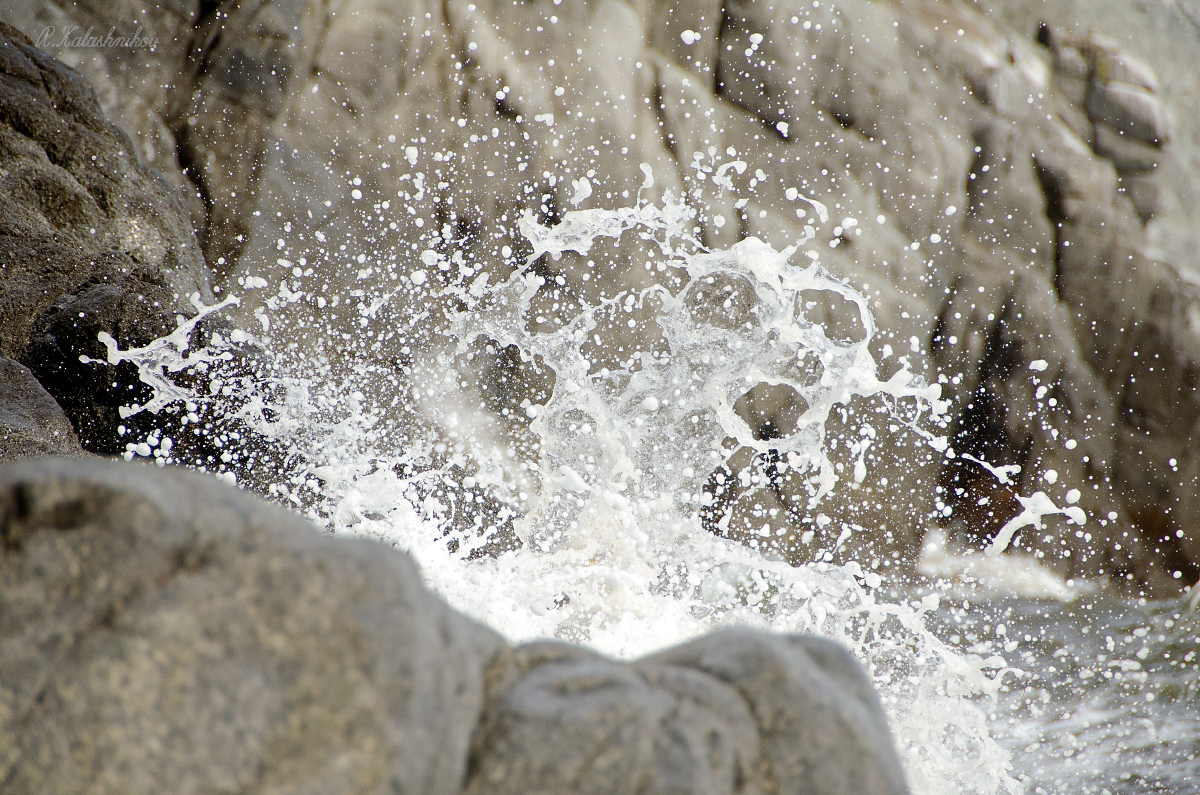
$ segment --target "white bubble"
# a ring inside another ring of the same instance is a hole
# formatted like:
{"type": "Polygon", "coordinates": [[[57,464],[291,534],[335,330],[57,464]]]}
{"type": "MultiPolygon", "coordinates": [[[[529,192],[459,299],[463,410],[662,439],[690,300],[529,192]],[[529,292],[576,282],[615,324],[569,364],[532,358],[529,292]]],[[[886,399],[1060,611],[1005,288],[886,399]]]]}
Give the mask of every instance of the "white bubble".
{"type": "Polygon", "coordinates": [[[1043,473],[1043,478],[1046,482],[1050,484],[1054,484],[1058,479],[1058,474],[1056,470],[1052,469],[1048,469],[1043,473]]]}
{"type": "Polygon", "coordinates": [[[1045,371],[1048,367],[1048,362],[1042,359],[1038,359],[1030,362],[1029,369],[1040,372],[1045,371]]]}
{"type": "Polygon", "coordinates": [[[410,273],[410,278],[413,284],[419,286],[425,283],[427,277],[425,271],[421,270],[417,270],[410,273]]]}
{"type": "Polygon", "coordinates": [[[700,36],[697,32],[690,29],[687,29],[682,32],[680,36],[682,42],[686,45],[690,46],[699,40],[700,36]]]}
{"type": "Polygon", "coordinates": [[[1077,504],[1081,498],[1081,493],[1079,489],[1070,489],[1066,495],[1066,501],[1070,504],[1077,504]]]}
{"type": "Polygon", "coordinates": [[[957,211],[957,207],[953,205],[945,207],[944,214],[948,217],[955,215],[957,211]]]}

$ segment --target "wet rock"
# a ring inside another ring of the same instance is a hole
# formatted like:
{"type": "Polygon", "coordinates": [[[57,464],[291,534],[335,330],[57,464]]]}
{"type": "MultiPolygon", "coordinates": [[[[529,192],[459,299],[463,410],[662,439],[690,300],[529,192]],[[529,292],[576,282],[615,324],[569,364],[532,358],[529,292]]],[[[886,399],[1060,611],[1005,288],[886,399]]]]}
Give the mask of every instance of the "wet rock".
{"type": "Polygon", "coordinates": [[[320,793],[595,792],[697,793],[801,791],[829,795],[898,795],[908,792],[878,700],[857,661],[830,640],[738,630],[719,633],[627,665],[569,645],[543,642],[509,649],[496,634],[456,613],[427,591],[407,555],[368,541],[328,537],[290,513],[197,473],[109,462],[44,459],[0,467],[0,774],[11,794],[66,793],[98,786],[130,793],[245,789],[320,793]]]}
{"type": "Polygon", "coordinates": [[[0,462],[27,457],[51,455],[82,455],[82,451],[73,428],[60,407],[26,367],[12,360],[0,358],[0,462]]]}
{"type": "MultiPolygon", "coordinates": [[[[186,453],[195,463],[219,465],[221,452],[212,437],[238,429],[238,422],[220,418],[231,406],[203,418],[211,426],[207,435],[181,426],[180,419],[146,413],[123,417],[122,410],[147,404],[154,393],[141,379],[133,361],[110,365],[100,336],[107,333],[121,350],[146,346],[217,300],[209,284],[210,277],[178,189],[144,164],[125,132],[105,120],[91,86],[77,73],[36,48],[20,33],[5,26],[0,34],[0,196],[0,354],[22,362],[63,409],[84,449],[103,455],[118,455],[154,436],[171,438],[179,455],[186,453]]],[[[223,376],[233,377],[267,369],[262,351],[248,344],[225,346],[234,362],[223,376]]],[[[217,334],[229,341],[234,331],[228,320],[216,316],[203,319],[192,338],[197,348],[217,334]]],[[[260,461],[253,451],[238,457],[242,472],[253,472],[260,461]]],[[[195,387],[202,374],[188,371],[176,377],[178,385],[195,387]]],[[[47,452],[35,444],[28,452],[47,452]]]]}
{"type": "Polygon", "coordinates": [[[80,75],[37,49],[13,29],[0,29],[0,143],[0,264],[6,277],[0,285],[0,354],[23,361],[66,411],[86,448],[107,453],[116,440],[115,403],[103,396],[125,394],[140,387],[127,371],[114,376],[106,365],[86,366],[79,362],[80,355],[104,358],[96,330],[108,330],[124,346],[144,344],[174,326],[175,313],[194,314],[188,295],[214,302],[206,268],[177,192],[156,174],[140,165],[126,134],[104,120],[92,90],[80,75]],[[64,322],[75,330],[66,334],[64,322]]]}
{"type": "Polygon", "coordinates": [[[513,651],[508,674],[515,679],[489,707],[466,793],[522,793],[531,791],[605,793],[625,791],[711,793],[795,791],[827,795],[858,793],[898,794],[908,792],[879,703],[858,662],[834,642],[812,637],[767,635],[747,630],[726,630],[631,664],[614,663],[586,650],[557,643],[528,644],[513,651]]]}

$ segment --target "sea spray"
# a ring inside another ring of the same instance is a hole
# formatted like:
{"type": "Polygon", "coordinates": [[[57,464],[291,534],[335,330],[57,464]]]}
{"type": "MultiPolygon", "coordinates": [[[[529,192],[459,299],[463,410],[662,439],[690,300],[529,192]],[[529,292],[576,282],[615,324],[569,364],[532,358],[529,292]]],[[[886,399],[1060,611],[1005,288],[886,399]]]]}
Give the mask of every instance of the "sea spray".
{"type": "MultiPolygon", "coordinates": [[[[871,529],[832,519],[821,509],[841,491],[864,488],[878,459],[878,426],[906,427],[916,442],[911,455],[952,454],[941,432],[947,411],[936,387],[927,386],[903,363],[884,381],[869,347],[876,332],[866,297],[822,271],[815,251],[777,250],[751,237],[724,251],[709,251],[691,236],[692,210],[668,198],[661,206],[567,212],[554,228],[524,216],[519,225],[533,255],[507,278],[491,283],[486,271],[445,287],[446,337],[413,354],[416,404],[430,424],[429,436],[395,447],[395,435],[379,431],[389,408],[380,397],[331,377],[319,366],[280,371],[254,394],[248,421],[267,438],[293,434],[306,462],[275,485],[273,494],[304,509],[335,532],[377,537],[407,550],[419,560],[430,586],[457,607],[517,641],[554,636],[630,659],[729,624],[825,635],[843,642],[864,662],[884,701],[914,793],[1001,793],[1021,790],[1008,773],[1009,755],[990,737],[984,708],[1016,671],[987,647],[965,654],[948,646],[925,628],[925,616],[940,605],[938,595],[887,599],[876,559],[833,564],[833,553],[855,534],[870,535],[871,529]],[[532,267],[538,257],[588,252],[599,237],[619,241],[632,235],[658,251],[664,273],[684,273],[687,278],[612,295],[585,307],[554,329],[531,328],[531,304],[546,280],[532,267]],[[711,480],[736,450],[745,450],[754,465],[729,474],[744,479],[788,474],[800,484],[787,522],[815,529],[794,534],[810,562],[791,566],[772,535],[737,543],[704,525],[703,512],[717,501],[711,480]],[[553,371],[553,387],[523,406],[535,444],[523,453],[512,450],[491,413],[472,399],[455,366],[480,345],[516,350],[521,360],[553,371]],[[599,367],[584,352],[604,312],[639,323],[632,309],[647,306],[664,344],[619,368],[599,367]],[[736,408],[739,400],[758,384],[788,387],[805,406],[789,433],[763,439],[736,408]],[[855,339],[836,338],[805,316],[811,291],[834,292],[855,307],[861,328],[855,339]],[[877,400],[872,410],[853,422],[846,406],[863,397],[877,400]],[[841,461],[831,456],[830,415],[839,416],[841,461]],[[735,289],[744,292],[743,312],[711,309],[731,307],[735,289]]],[[[396,293],[394,289],[359,301],[368,320],[396,293]]],[[[421,260],[430,269],[449,258],[430,249],[421,260]]],[[[152,369],[173,371],[157,347],[152,369]]],[[[408,279],[419,287],[429,279],[421,269],[408,279]]],[[[109,349],[110,361],[137,355],[109,349]]]]}

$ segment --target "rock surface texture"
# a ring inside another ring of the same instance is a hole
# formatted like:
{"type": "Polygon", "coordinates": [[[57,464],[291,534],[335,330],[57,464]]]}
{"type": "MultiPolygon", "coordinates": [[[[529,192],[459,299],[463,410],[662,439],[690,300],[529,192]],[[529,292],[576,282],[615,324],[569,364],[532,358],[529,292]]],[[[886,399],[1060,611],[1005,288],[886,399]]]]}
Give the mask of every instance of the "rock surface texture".
{"type": "Polygon", "coordinates": [[[907,791],[879,702],[859,664],[839,645],[817,638],[729,630],[627,665],[564,644],[542,643],[510,648],[493,632],[456,613],[425,590],[408,556],[372,542],[328,537],[292,514],[195,472],[60,457],[0,466],[0,789],[14,795],[89,792],[156,793],[613,793],[810,793],[814,795],[900,795],[907,791]]]}
{"type": "MultiPolygon", "coordinates": [[[[111,366],[99,335],[107,333],[121,350],[144,346],[172,332],[201,306],[215,304],[210,276],[179,189],[144,164],[126,133],[106,120],[91,85],[76,72],[40,50],[17,30],[0,26],[0,273],[0,355],[23,363],[28,371],[7,370],[14,380],[30,373],[58,405],[55,411],[23,410],[34,404],[9,403],[45,440],[32,442],[25,455],[82,447],[102,455],[126,453],[128,442],[120,428],[139,441],[154,428],[199,463],[216,461],[212,442],[195,429],[181,428],[178,419],[144,413],[124,417],[122,407],[146,404],[153,395],[130,360],[111,366]],[[60,421],[64,412],[73,431],[65,435],[60,421]]],[[[230,339],[233,328],[226,319],[214,315],[203,320],[190,339],[195,344],[211,342],[215,333],[230,339]]],[[[226,356],[238,359],[244,373],[263,361],[259,351],[232,345],[226,356]]],[[[6,456],[15,457],[21,452],[10,444],[6,456]]]]}
{"type": "Polygon", "coordinates": [[[83,453],[73,428],[62,409],[28,369],[16,361],[0,358],[0,461],[8,461],[31,456],[58,455],[79,455],[83,453]]]}
{"type": "MultiPolygon", "coordinates": [[[[882,530],[874,543],[914,558],[931,510],[949,524],[970,516],[983,541],[1014,514],[1014,496],[1044,490],[1061,505],[1074,488],[1090,519],[1086,530],[1057,518],[1020,542],[1059,573],[1170,593],[1200,577],[1200,262],[1191,218],[1196,171],[1195,58],[1160,67],[1149,31],[1162,21],[1158,11],[1120,11],[1129,39],[1091,24],[1111,3],[1045,3],[888,0],[678,2],[603,0],[593,3],[339,0],[335,2],[124,2],[104,7],[17,0],[0,17],[34,37],[97,85],[105,113],[128,132],[138,155],[185,189],[207,260],[224,289],[245,292],[239,322],[339,362],[365,362],[400,380],[426,357],[408,343],[435,332],[422,288],[388,275],[409,274],[427,249],[440,256],[446,278],[463,266],[503,276],[520,260],[521,245],[495,234],[533,204],[551,222],[569,208],[620,207],[635,201],[648,164],[657,182],[642,198],[658,201],[669,191],[700,211],[704,243],[723,247],[752,234],[781,249],[814,227],[824,267],[869,294],[881,329],[875,355],[905,356],[956,401],[955,450],[1023,469],[1009,492],[969,462],[916,461],[887,472],[893,486],[867,507],[840,506],[844,518],[882,530]],[[159,43],[150,48],[74,48],[60,38],[69,25],[140,29],[159,43]],[[325,302],[352,289],[393,296],[371,319],[407,330],[360,344],[362,316],[354,301],[325,302]],[[746,171],[728,171],[745,202],[714,186],[711,174],[736,156],[746,171]],[[821,225],[793,197],[792,188],[829,204],[832,218],[821,225]]],[[[635,243],[541,263],[546,323],[568,313],[574,301],[646,286],[652,277],[635,243]]],[[[731,495],[729,511],[750,521],[789,499],[782,486],[731,495]]],[[[1200,32],[1182,23],[1169,32],[1172,52],[1197,52],[1200,32]]],[[[617,351],[653,347],[614,328],[605,346],[617,367],[617,351]]],[[[833,544],[819,527],[797,559],[833,544]]],[[[513,371],[498,359],[481,370],[501,384],[513,371]]],[[[831,323],[856,324],[832,304],[819,309],[831,323]]],[[[879,466],[896,459],[879,440],[879,466]]],[[[438,420],[437,405],[414,409],[438,420]]]]}
{"type": "Polygon", "coordinates": [[[106,350],[96,337],[101,330],[110,334],[124,347],[145,344],[175,328],[175,313],[195,314],[185,297],[196,294],[212,304],[208,272],[177,190],[140,163],[126,134],[106,121],[90,85],[80,75],[31,45],[30,41],[12,29],[0,28],[0,253],[0,355],[23,362],[65,410],[83,444],[98,452],[117,453],[117,407],[142,390],[132,366],[83,365],[80,355],[103,359],[106,350]]]}

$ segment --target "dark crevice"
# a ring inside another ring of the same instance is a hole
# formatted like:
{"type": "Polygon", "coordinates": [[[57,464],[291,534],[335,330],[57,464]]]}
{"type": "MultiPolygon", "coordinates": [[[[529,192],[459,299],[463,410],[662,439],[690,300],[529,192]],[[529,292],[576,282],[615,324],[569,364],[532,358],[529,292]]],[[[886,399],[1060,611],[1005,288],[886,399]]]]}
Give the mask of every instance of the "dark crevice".
{"type": "Polygon", "coordinates": [[[724,85],[721,79],[723,52],[723,44],[729,20],[726,3],[722,2],[718,12],[719,20],[716,29],[716,50],[712,70],[712,76],[713,84],[710,91],[717,97],[723,96],[724,85]]]}
{"type": "Polygon", "coordinates": [[[1040,21],[1038,25],[1038,29],[1035,35],[1035,42],[1040,45],[1049,49],[1053,49],[1054,45],[1054,38],[1052,30],[1048,24],[1044,21],[1040,21]]]}
{"type": "Polygon", "coordinates": [[[682,168],[683,164],[679,164],[679,160],[676,141],[666,114],[666,101],[663,95],[661,79],[656,75],[655,86],[652,101],[660,131],[660,136],[665,146],[670,153],[673,160],[682,168]]]}
{"type": "MultiPolygon", "coordinates": [[[[953,306],[953,300],[947,300],[941,311],[936,318],[934,327],[931,334],[930,351],[935,357],[941,359],[946,351],[948,318],[953,306]]],[[[953,296],[958,292],[960,280],[956,280],[949,288],[949,295],[953,296]]]]}
{"type": "Polygon", "coordinates": [[[1063,187],[1057,175],[1043,166],[1035,158],[1034,165],[1036,175],[1045,200],[1045,215],[1050,221],[1054,231],[1053,254],[1053,284],[1057,297],[1062,301],[1064,296],[1064,288],[1062,267],[1063,243],[1063,225],[1067,219],[1065,208],[1063,187]]]}
{"type": "Polygon", "coordinates": [[[749,238],[751,234],[749,219],[745,209],[735,211],[739,225],[737,242],[743,241],[749,238]]]}
{"type": "Polygon", "coordinates": [[[973,216],[977,214],[979,205],[978,199],[979,193],[974,183],[980,181],[983,173],[982,169],[986,165],[989,153],[987,143],[982,135],[975,134],[972,143],[978,151],[968,171],[968,179],[964,188],[968,199],[967,213],[973,216]]]}
{"type": "Polygon", "coordinates": [[[174,137],[176,160],[186,178],[193,186],[203,205],[205,218],[202,227],[194,230],[202,252],[208,252],[213,205],[211,192],[205,182],[200,157],[189,140],[192,105],[197,82],[203,73],[210,54],[219,42],[223,27],[220,23],[222,0],[201,0],[188,47],[187,61],[184,65],[184,78],[173,85],[162,118],[174,137]]]}
{"type": "Polygon", "coordinates": [[[825,111],[831,115],[843,129],[855,129],[856,118],[847,111],[839,111],[826,108],[825,111]]]}
{"type": "Polygon", "coordinates": [[[494,109],[497,116],[511,121],[516,123],[520,114],[508,103],[507,98],[502,99],[496,99],[494,109]]]}
{"type": "Polygon", "coordinates": [[[213,199],[203,177],[203,173],[193,148],[187,143],[187,128],[185,124],[184,128],[174,133],[176,144],[176,158],[184,174],[194,187],[204,207],[205,215],[205,222],[203,227],[195,230],[197,238],[201,251],[207,251],[208,245],[209,222],[211,218],[213,209],[213,199]]]}
{"type": "MultiPolygon", "coordinates": [[[[952,511],[949,517],[942,517],[943,526],[961,522],[962,530],[974,544],[987,544],[1005,523],[1023,509],[1016,500],[1016,488],[1003,485],[980,466],[962,458],[963,454],[999,465],[1017,465],[1026,470],[1034,445],[1034,438],[1029,435],[1014,437],[1007,424],[1009,409],[1003,397],[1005,383],[1011,380],[1025,358],[1019,338],[1010,338],[1004,329],[1013,321],[1014,301],[1010,295],[1005,300],[997,320],[989,328],[978,371],[978,385],[961,410],[952,430],[953,448],[960,456],[948,461],[939,476],[939,484],[952,511]]],[[[946,318],[954,306],[949,301],[938,319],[934,342],[935,351],[945,347],[946,318]]]]}

